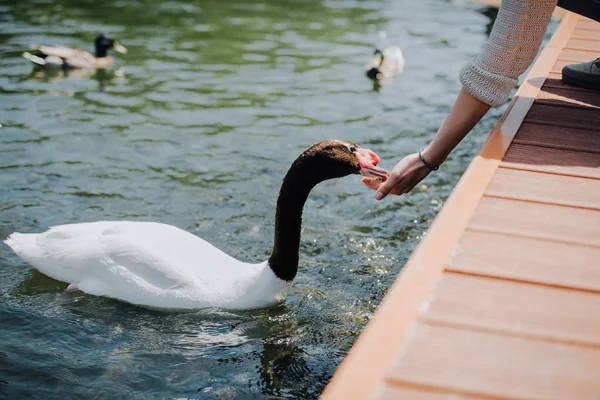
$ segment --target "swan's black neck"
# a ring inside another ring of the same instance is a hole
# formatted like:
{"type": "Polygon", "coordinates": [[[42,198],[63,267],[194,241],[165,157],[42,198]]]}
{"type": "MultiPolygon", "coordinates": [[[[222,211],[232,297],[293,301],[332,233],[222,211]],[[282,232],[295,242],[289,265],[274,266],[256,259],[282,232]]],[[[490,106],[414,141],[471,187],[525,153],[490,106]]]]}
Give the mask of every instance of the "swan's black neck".
{"type": "Polygon", "coordinates": [[[275,237],[273,249],[269,262],[270,267],[276,276],[283,280],[289,281],[293,280],[297,273],[299,258],[299,250],[303,207],[310,192],[315,185],[329,177],[323,176],[323,171],[319,171],[317,163],[312,162],[310,158],[300,158],[294,162],[283,181],[277,203],[275,223],[275,237]]]}

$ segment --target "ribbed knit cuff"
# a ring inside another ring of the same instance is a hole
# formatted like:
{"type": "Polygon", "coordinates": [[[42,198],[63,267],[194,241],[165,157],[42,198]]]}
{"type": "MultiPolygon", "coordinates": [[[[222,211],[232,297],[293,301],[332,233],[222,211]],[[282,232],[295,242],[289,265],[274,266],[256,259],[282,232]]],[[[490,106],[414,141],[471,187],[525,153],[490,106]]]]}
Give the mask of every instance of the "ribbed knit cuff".
{"type": "Polygon", "coordinates": [[[495,74],[484,69],[477,65],[474,58],[469,61],[461,70],[459,76],[460,81],[466,91],[474,97],[487,104],[493,107],[497,107],[506,103],[512,89],[514,88],[518,81],[517,79],[495,74]]]}

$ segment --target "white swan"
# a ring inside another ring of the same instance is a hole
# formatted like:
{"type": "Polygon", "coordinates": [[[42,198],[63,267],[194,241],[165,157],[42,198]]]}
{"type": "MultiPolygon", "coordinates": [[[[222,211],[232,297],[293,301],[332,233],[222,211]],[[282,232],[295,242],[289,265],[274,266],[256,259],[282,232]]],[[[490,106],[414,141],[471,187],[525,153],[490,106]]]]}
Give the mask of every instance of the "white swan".
{"type": "Polygon", "coordinates": [[[236,260],[197,236],[173,226],[153,222],[107,221],[56,226],[43,233],[35,234],[12,233],[5,242],[20,257],[44,274],[70,284],[67,290],[79,290],[92,295],[105,296],[152,308],[189,309],[212,307],[235,309],[251,309],[273,306],[285,300],[297,272],[302,210],[310,190],[319,182],[352,174],[358,174],[385,179],[389,174],[377,166],[379,159],[375,153],[346,140],[332,140],[318,143],[310,147],[296,159],[283,180],[277,204],[275,223],[275,238],[272,253],[268,261],[254,265],[236,260]]]}

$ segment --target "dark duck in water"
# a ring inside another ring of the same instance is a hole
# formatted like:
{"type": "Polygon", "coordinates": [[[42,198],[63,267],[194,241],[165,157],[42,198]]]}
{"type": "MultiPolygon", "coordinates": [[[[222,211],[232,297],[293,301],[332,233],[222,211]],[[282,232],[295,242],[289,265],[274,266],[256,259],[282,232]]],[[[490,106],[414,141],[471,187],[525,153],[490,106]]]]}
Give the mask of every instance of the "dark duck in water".
{"type": "Polygon", "coordinates": [[[108,68],[114,64],[114,58],[107,53],[111,48],[120,53],[125,54],[128,50],[116,41],[108,34],[99,34],[95,40],[95,56],[83,50],[60,46],[30,45],[30,47],[35,53],[24,52],[23,57],[29,60],[37,66],[45,68],[60,68],[64,69],[87,68],[103,69],[108,68]]]}

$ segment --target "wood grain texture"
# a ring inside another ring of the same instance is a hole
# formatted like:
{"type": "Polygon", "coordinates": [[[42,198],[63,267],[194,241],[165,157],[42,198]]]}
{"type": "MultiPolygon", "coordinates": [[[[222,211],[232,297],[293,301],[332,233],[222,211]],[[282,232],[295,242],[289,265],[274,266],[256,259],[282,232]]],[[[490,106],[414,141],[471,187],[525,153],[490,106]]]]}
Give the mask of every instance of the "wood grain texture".
{"type": "MultiPolygon", "coordinates": [[[[546,81],[561,81],[562,77],[562,74],[558,72],[550,72],[546,81]]],[[[567,86],[566,84],[565,86],[567,86]]]]}
{"type": "Polygon", "coordinates": [[[517,282],[465,274],[447,272],[443,276],[437,288],[435,297],[423,319],[427,322],[441,323],[547,340],[551,340],[593,346],[600,349],[600,318],[590,317],[600,315],[600,293],[588,292],[545,286],[531,283],[517,282]]]}
{"type": "MultiPolygon", "coordinates": [[[[557,87],[553,82],[547,82],[542,88],[542,89],[538,95],[536,102],[542,101],[549,102],[553,102],[557,106],[573,106],[590,107],[597,110],[600,109],[600,97],[597,91],[581,89],[566,85],[561,85],[557,87]]],[[[571,62],[564,62],[565,65],[571,64],[571,62]]],[[[563,63],[558,63],[554,66],[559,66],[563,63]]]]}
{"type": "Polygon", "coordinates": [[[556,73],[561,73],[562,69],[564,66],[575,63],[571,60],[564,60],[559,59],[554,65],[552,68],[551,72],[556,73]]]}
{"type": "Polygon", "coordinates": [[[580,22],[578,23],[577,28],[580,29],[590,30],[598,32],[600,32],[600,23],[585,17],[582,17],[580,22]]]}
{"type": "Polygon", "coordinates": [[[535,121],[540,121],[548,125],[563,126],[567,123],[574,128],[600,131],[600,112],[596,109],[591,108],[585,109],[575,109],[553,105],[534,103],[524,121],[526,122],[535,121]]]}
{"type": "Polygon", "coordinates": [[[499,168],[486,191],[486,196],[498,197],[559,205],[594,209],[600,211],[600,180],[534,172],[528,171],[499,168]]]}
{"type": "Polygon", "coordinates": [[[549,243],[544,240],[487,232],[467,230],[455,248],[449,260],[446,270],[521,281],[530,282],[569,288],[600,292],[600,248],[553,242],[549,243]]]}
{"type": "Polygon", "coordinates": [[[573,33],[571,37],[574,39],[589,39],[598,40],[599,33],[596,31],[592,30],[580,29],[576,29],[573,33]]]}
{"type": "MultiPolygon", "coordinates": [[[[513,143],[522,144],[528,144],[533,146],[546,147],[567,150],[572,150],[586,152],[600,153],[600,132],[569,127],[548,125],[535,123],[523,123],[513,141],[513,143]]],[[[528,149],[534,152],[544,151],[544,149],[528,149]]]]}
{"type": "Polygon", "coordinates": [[[506,154],[501,165],[502,167],[549,173],[600,179],[600,158],[597,153],[567,150],[544,147],[532,146],[520,143],[513,143],[506,154]]]}
{"type": "Polygon", "coordinates": [[[405,385],[387,385],[380,395],[375,397],[376,400],[481,400],[485,399],[489,400],[489,397],[484,397],[455,392],[433,388],[423,387],[412,387],[405,385]]]}
{"type": "Polygon", "coordinates": [[[483,197],[468,226],[469,229],[482,231],[504,233],[540,239],[554,240],[566,243],[583,244],[591,246],[600,246],[600,212],[598,211],[535,203],[487,197],[483,197]]]}
{"type": "Polygon", "coordinates": [[[564,49],[561,53],[560,59],[575,61],[584,62],[595,60],[598,56],[597,52],[593,50],[569,49],[564,49]]]}
{"type": "Polygon", "coordinates": [[[600,380],[597,375],[600,368],[600,350],[596,349],[471,330],[423,324],[418,328],[410,345],[399,359],[388,375],[389,380],[399,384],[407,383],[513,399],[576,399],[580,400],[597,399],[600,392],[600,380]]]}
{"type": "MultiPolygon", "coordinates": [[[[600,52],[600,41],[595,38],[597,40],[590,39],[571,38],[567,43],[566,49],[580,49],[588,51],[590,50],[593,51],[600,52]]],[[[590,61],[594,59],[590,59],[590,61]]]]}
{"type": "MultiPolygon", "coordinates": [[[[579,91],[586,92],[593,95],[597,95],[596,91],[572,86],[566,84],[562,82],[562,74],[559,72],[550,72],[548,77],[545,82],[543,86],[545,88],[557,88],[564,89],[572,91],[579,91]]],[[[567,62],[572,64],[572,61],[567,62]]]]}

